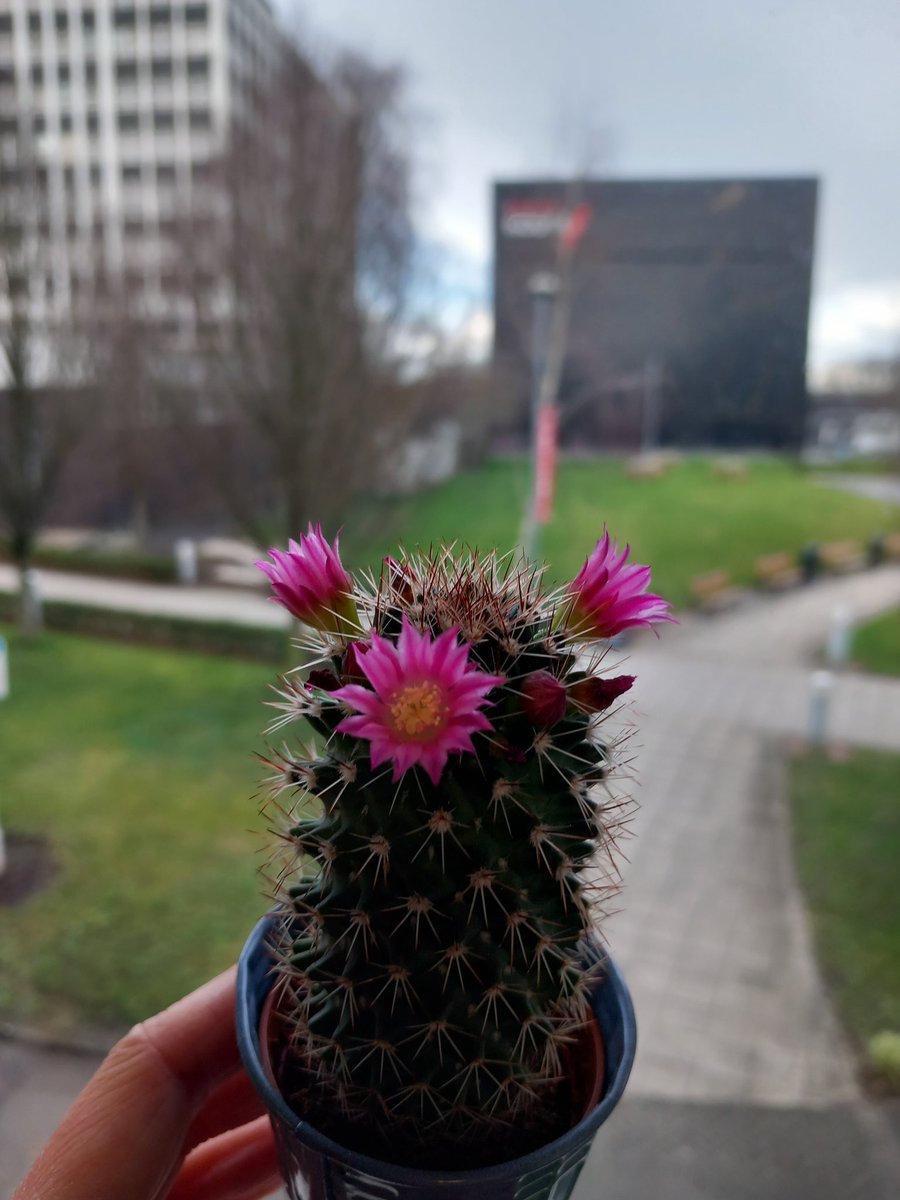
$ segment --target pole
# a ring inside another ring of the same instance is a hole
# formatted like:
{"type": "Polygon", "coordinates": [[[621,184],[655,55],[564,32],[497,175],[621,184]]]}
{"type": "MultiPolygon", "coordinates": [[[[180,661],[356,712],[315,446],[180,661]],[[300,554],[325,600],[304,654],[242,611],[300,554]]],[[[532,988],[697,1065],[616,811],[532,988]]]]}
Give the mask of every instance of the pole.
{"type": "Polygon", "coordinates": [[[545,377],[547,366],[554,305],[558,290],[558,277],[549,271],[533,275],[529,283],[532,313],[531,338],[531,447],[532,481],[530,498],[525,515],[522,541],[526,556],[534,561],[540,551],[540,528],[538,504],[542,418],[542,409],[546,402],[545,377]]]}

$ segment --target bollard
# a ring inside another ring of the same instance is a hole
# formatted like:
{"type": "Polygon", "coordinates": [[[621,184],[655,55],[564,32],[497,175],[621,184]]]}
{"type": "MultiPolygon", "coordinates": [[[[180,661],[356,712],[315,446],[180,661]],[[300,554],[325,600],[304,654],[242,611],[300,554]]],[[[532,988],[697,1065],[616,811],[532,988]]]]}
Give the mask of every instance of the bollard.
{"type": "Polygon", "coordinates": [[[7,699],[10,691],[9,676],[8,646],[5,638],[0,635],[0,701],[7,699]]]}
{"type": "Polygon", "coordinates": [[[22,573],[21,596],[23,623],[23,630],[28,633],[33,633],[43,628],[43,601],[39,573],[33,568],[29,568],[22,573]]]}
{"type": "Polygon", "coordinates": [[[833,667],[843,667],[849,659],[851,650],[853,625],[850,610],[842,605],[835,608],[832,613],[826,643],[826,660],[833,667]]]}
{"type": "Polygon", "coordinates": [[[187,537],[176,540],[174,548],[177,578],[180,583],[192,585],[197,583],[198,573],[197,546],[195,542],[187,537]]]}
{"type": "Polygon", "coordinates": [[[809,740],[812,745],[822,746],[826,743],[830,700],[833,686],[833,677],[830,671],[818,670],[812,673],[810,680],[809,713],[809,740]]]}

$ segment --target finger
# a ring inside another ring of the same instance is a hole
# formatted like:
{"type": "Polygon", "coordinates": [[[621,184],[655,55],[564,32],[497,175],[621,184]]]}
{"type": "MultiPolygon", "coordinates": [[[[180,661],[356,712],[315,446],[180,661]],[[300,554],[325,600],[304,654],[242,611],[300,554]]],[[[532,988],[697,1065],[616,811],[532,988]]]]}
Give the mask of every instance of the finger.
{"type": "Polygon", "coordinates": [[[130,1032],[112,1051],[78,1098],[17,1193],[16,1200],[138,1200],[157,1200],[177,1172],[188,1125],[211,1091],[238,1068],[233,1015],[235,973],[232,969],[130,1032]]]}
{"type": "Polygon", "coordinates": [[[264,1113],[265,1109],[255,1090],[249,1077],[243,1070],[239,1070],[215,1089],[194,1119],[188,1131],[183,1147],[185,1154],[201,1143],[226,1131],[254,1120],[264,1113]]]}
{"type": "Polygon", "coordinates": [[[230,1131],[202,1144],[187,1157],[165,1200],[261,1200],[279,1187],[280,1180],[274,1139],[268,1117],[262,1117],[251,1123],[230,1131]]]}

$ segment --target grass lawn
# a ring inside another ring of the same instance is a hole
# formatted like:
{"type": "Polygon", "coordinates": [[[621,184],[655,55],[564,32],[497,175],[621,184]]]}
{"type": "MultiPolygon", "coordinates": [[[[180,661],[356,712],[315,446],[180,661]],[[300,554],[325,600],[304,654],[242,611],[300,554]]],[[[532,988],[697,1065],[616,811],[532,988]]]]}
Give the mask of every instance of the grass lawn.
{"type": "Polygon", "coordinates": [[[29,644],[11,635],[11,698],[0,704],[0,810],[6,830],[49,835],[59,870],[50,888],[15,907],[0,908],[0,1011],[4,1017],[62,1030],[71,1025],[120,1026],[146,1016],[230,963],[265,904],[258,875],[261,820],[253,796],[263,769],[252,757],[268,711],[260,706],[275,669],[236,661],[113,644],[73,636],[47,634],[29,644]]]}
{"type": "Polygon", "coordinates": [[[856,631],[853,644],[853,659],[866,670],[887,675],[900,676],[900,608],[875,619],[862,626],[856,631]]]}
{"type": "Polygon", "coordinates": [[[899,755],[857,750],[846,763],[832,763],[819,756],[795,760],[789,768],[797,866],[810,913],[819,959],[847,1028],[864,1046],[872,1035],[884,1030],[900,1032],[900,763],[899,755]]]}
{"type": "MultiPolygon", "coordinates": [[[[613,535],[632,543],[636,561],[653,564],[655,586],[677,605],[687,603],[691,578],[719,568],[729,571],[736,582],[752,583],[754,559],[763,554],[781,551],[797,552],[806,542],[868,538],[876,532],[900,529],[900,509],[827,488],[812,481],[806,471],[786,460],[765,457],[752,461],[745,480],[715,479],[709,458],[693,458],[680,463],[660,479],[627,479],[621,459],[563,461],[560,467],[555,518],[544,534],[543,552],[556,579],[562,580],[576,572],[607,522],[613,535]]],[[[465,474],[426,493],[404,500],[369,501],[345,526],[345,559],[350,565],[375,564],[400,541],[408,547],[454,537],[481,547],[510,548],[517,540],[530,477],[525,461],[501,460],[465,474]]]]}

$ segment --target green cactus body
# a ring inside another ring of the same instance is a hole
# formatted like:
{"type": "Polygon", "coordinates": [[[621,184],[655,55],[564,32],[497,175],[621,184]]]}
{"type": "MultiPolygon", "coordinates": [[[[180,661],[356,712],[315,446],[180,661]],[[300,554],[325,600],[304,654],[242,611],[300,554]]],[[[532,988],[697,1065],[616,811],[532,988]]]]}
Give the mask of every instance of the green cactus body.
{"type": "Polygon", "coordinates": [[[285,915],[280,943],[281,1009],[289,1021],[293,1048],[293,1102],[326,1131],[359,1148],[428,1165],[459,1165],[460,1147],[472,1164],[508,1156],[512,1136],[522,1152],[563,1131],[572,1118],[565,1095],[565,1062],[587,1017],[582,950],[604,900],[617,889],[613,846],[629,807],[605,786],[611,750],[599,737],[597,703],[574,700],[602,673],[599,661],[587,663],[554,625],[560,597],[542,590],[538,574],[519,565],[442,554],[406,560],[356,596],[362,620],[385,639],[397,639],[403,617],[434,636],[456,627],[476,667],[505,681],[491,691],[486,715],[493,729],[473,736],[474,753],[451,754],[437,785],[418,767],[394,781],[389,766],[371,767],[368,742],[337,730],[348,710],[331,693],[348,679],[347,641],[327,636],[324,655],[305,683],[293,677],[282,694],[280,726],[296,716],[310,723],[322,749],[285,752],[276,765],[275,791],[298,793],[286,813],[277,894],[285,915]],[[523,698],[522,682],[541,671],[566,688],[564,710],[550,728],[540,727],[523,698]]]}

